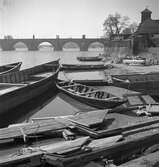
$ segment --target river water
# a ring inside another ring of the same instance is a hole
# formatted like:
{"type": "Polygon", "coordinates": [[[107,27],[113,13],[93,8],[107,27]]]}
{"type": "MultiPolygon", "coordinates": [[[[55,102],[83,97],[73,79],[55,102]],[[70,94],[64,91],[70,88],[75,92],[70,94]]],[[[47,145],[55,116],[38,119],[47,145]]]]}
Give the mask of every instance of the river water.
{"type": "MultiPolygon", "coordinates": [[[[73,99],[68,96],[58,92],[54,90],[49,90],[49,91],[39,97],[33,99],[25,104],[21,105],[11,111],[10,111],[0,118],[0,126],[2,127],[12,123],[25,121],[31,118],[44,117],[45,117],[74,114],[77,112],[81,111],[85,111],[92,110],[93,108],[83,104],[73,99]]],[[[24,69],[29,68],[33,66],[54,60],[61,57],[61,61],[65,63],[77,63],[77,61],[76,57],[79,56],[95,56],[102,52],[101,50],[95,51],[82,52],[74,50],[70,51],[71,50],[57,52],[48,50],[34,51],[27,51],[20,50],[16,51],[9,51],[5,52],[1,51],[0,54],[0,65],[21,61],[22,65],[21,69],[24,69]]]]}

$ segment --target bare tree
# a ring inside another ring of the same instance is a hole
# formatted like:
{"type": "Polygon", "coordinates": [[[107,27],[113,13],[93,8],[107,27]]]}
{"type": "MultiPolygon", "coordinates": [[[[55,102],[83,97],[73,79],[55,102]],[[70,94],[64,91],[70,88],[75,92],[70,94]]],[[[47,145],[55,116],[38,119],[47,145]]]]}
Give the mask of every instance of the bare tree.
{"type": "Polygon", "coordinates": [[[5,35],[4,38],[5,39],[13,39],[13,36],[9,35],[5,35]]]}
{"type": "Polygon", "coordinates": [[[104,26],[105,35],[108,37],[109,37],[114,34],[115,34],[119,35],[123,30],[124,29],[128,26],[129,22],[129,17],[125,16],[122,16],[118,13],[114,13],[116,14],[109,14],[105,21],[104,22],[103,26],[104,26]]]}

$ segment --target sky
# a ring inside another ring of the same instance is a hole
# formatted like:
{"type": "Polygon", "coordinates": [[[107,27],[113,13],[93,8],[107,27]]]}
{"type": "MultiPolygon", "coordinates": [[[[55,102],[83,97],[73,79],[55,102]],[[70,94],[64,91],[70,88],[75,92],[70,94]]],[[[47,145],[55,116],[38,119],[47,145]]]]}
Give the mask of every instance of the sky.
{"type": "Polygon", "coordinates": [[[108,15],[117,12],[124,16],[128,16],[132,22],[140,22],[141,18],[141,11],[147,8],[152,11],[152,19],[159,19],[159,11],[158,13],[159,5],[159,0],[0,0],[0,39],[5,35],[11,35],[15,38],[32,38],[34,33],[36,38],[55,38],[57,34],[62,38],[69,38],[82,37],[83,34],[86,34],[86,37],[100,37],[104,35],[103,29],[103,25],[104,21],[108,15]]]}

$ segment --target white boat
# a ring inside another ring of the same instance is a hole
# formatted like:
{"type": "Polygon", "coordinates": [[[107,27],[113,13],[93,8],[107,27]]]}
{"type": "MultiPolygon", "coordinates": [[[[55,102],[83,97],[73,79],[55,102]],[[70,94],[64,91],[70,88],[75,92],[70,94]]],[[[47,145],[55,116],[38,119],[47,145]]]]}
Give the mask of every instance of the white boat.
{"type": "Polygon", "coordinates": [[[133,65],[144,65],[145,63],[145,59],[144,58],[136,57],[133,57],[129,58],[124,58],[123,61],[124,64],[133,65]]]}

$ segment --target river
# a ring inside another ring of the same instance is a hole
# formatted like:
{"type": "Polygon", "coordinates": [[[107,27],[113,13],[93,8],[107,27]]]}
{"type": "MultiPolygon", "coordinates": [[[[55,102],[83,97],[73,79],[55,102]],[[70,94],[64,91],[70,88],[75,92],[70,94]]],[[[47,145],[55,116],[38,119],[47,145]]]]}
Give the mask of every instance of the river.
{"type": "MultiPolygon", "coordinates": [[[[12,114],[7,114],[7,113],[2,117],[0,119],[0,126],[2,127],[12,123],[18,122],[22,122],[31,118],[44,117],[45,117],[74,114],[75,114],[76,112],[89,110],[94,109],[77,101],[65,95],[54,90],[49,90],[49,91],[39,97],[28,102],[27,103],[17,107],[18,108],[12,109],[15,110],[8,113],[14,113],[12,114]]],[[[61,61],[67,63],[76,63],[77,61],[76,57],[79,56],[93,56],[97,55],[102,52],[101,50],[97,51],[98,50],[94,51],[82,52],[74,50],[70,51],[71,50],[57,52],[49,50],[31,51],[17,50],[19,51],[1,51],[0,54],[0,65],[21,61],[22,65],[21,69],[25,69],[40,64],[54,60],[61,57],[61,61]]]]}

